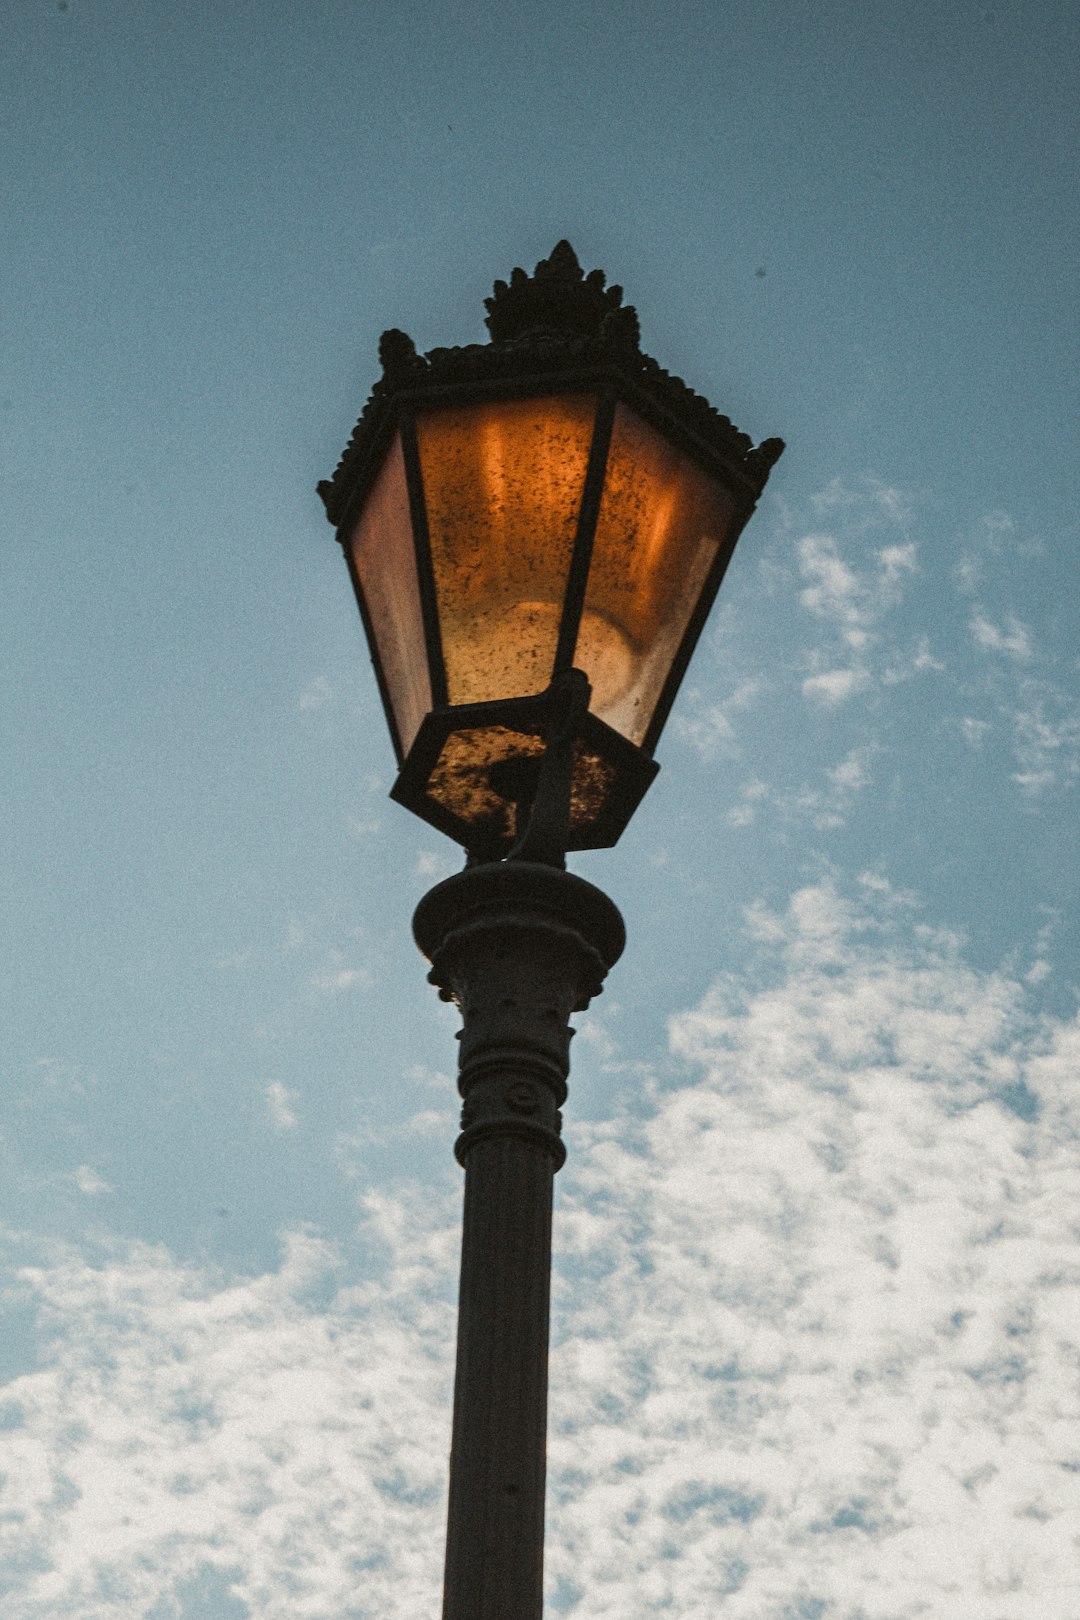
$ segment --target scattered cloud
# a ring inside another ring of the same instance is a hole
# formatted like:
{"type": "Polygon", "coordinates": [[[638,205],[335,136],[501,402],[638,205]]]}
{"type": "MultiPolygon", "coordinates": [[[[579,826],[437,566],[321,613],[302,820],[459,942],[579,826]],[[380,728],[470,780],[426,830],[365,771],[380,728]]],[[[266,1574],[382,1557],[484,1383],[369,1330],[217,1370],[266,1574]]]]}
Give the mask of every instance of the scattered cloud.
{"type": "Polygon", "coordinates": [[[77,1065],[52,1057],[43,1057],[32,1062],[29,1070],[32,1088],[36,1090],[43,1089],[49,1093],[81,1096],[86,1093],[88,1082],[87,1077],[77,1065]]]}
{"type": "Polygon", "coordinates": [[[453,1089],[455,1082],[449,1071],[439,1070],[418,1063],[409,1066],[405,1072],[408,1080],[421,1087],[442,1092],[453,1089]]]}
{"type": "Polygon", "coordinates": [[[443,849],[436,851],[422,851],[418,853],[413,868],[413,880],[426,884],[437,882],[452,875],[458,868],[459,863],[443,849]]]}
{"type": "Polygon", "coordinates": [[[907,493],[871,474],[853,483],[837,476],[810,497],[810,505],[815,514],[842,522],[845,527],[862,534],[870,533],[883,527],[896,528],[905,531],[912,518],[912,503],[907,493]]]}
{"type": "Polygon", "coordinates": [[[965,741],[973,748],[980,748],[987,734],[992,728],[989,722],[969,716],[963,716],[960,722],[961,730],[965,741]]]}
{"type": "Polygon", "coordinates": [[[402,1128],[405,1134],[415,1136],[429,1136],[446,1133],[448,1125],[448,1115],[445,1109],[427,1109],[418,1111],[409,1117],[402,1128]]]}
{"type": "Polygon", "coordinates": [[[882,679],[885,684],[894,685],[925,673],[943,673],[947,666],[932,653],[928,635],[919,637],[914,650],[883,670],[882,679]]]}
{"type": "Polygon", "coordinates": [[[1036,797],[1050,787],[1073,785],[1080,776],[1080,703],[1071,702],[1064,694],[1048,687],[1029,688],[1021,694],[1021,704],[1011,712],[1015,755],[1019,768],[1012,777],[1029,797],[1036,797]]]}
{"type": "Polygon", "coordinates": [[[805,678],[802,683],[803,695],[828,707],[835,707],[846,701],[856,692],[868,684],[869,676],[865,669],[847,668],[830,670],[805,678]]]}
{"type": "Polygon", "coordinates": [[[811,503],[819,514],[834,517],[840,533],[820,532],[799,535],[795,542],[800,607],[824,626],[829,638],[805,650],[802,689],[805,699],[827,707],[838,707],[875,682],[878,663],[887,658],[880,678],[893,682],[930,668],[940,668],[924,636],[913,654],[897,660],[883,640],[882,620],[902,602],[909,580],[918,573],[917,544],[906,536],[908,508],[899,491],[870,488],[857,491],[835,488],[811,503]],[[867,544],[868,535],[884,528],[900,529],[903,537],[878,546],[867,544]],[[858,554],[858,565],[851,560],[851,552],[858,554]]]}
{"type": "MultiPolygon", "coordinates": [[[[701,1003],[671,1020],[671,1047],[687,1078],[630,1115],[572,1126],[557,1219],[548,1567],[551,1606],[583,1620],[669,1608],[685,1616],[864,1615],[874,1620],[966,1613],[1032,1620],[1056,1612],[1072,1580],[1074,1485],[1080,1466],[1075,1410],[1080,1023],[1037,1014],[1023,976],[972,969],[954,938],[923,921],[915,902],[869,871],[851,893],[824,881],[746,916],[761,957],[753,979],[721,976],[701,1003]]],[[[335,1250],[309,1231],[290,1234],[278,1269],[233,1279],[182,1262],[162,1248],[125,1244],[91,1258],[55,1245],[19,1273],[19,1288],[41,1304],[41,1367],[0,1389],[7,1620],[126,1620],[171,1606],[208,1569],[240,1613],[271,1620],[415,1616],[436,1606],[444,1507],[460,1190],[448,1186],[367,1195],[363,1206],[371,1275],[350,1281],[335,1250]]]]}
{"type": "Polygon", "coordinates": [[[980,612],[975,614],[970,621],[970,630],[977,644],[987,650],[1004,653],[1016,659],[1028,659],[1032,656],[1031,630],[1012,615],[1007,616],[1006,628],[995,625],[980,612]]]}
{"type": "Polygon", "coordinates": [[[74,1173],[74,1180],[79,1191],[88,1196],[94,1196],[113,1193],[113,1189],[108,1182],[89,1165],[81,1164],[74,1173]]]}
{"type": "Polygon", "coordinates": [[[359,842],[364,842],[380,833],[382,825],[381,819],[377,817],[359,817],[348,813],[345,817],[345,825],[350,837],[359,842]]]}
{"type": "Polygon", "coordinates": [[[824,769],[822,786],[785,790],[773,787],[758,778],[750,778],[741,785],[738,800],[727,815],[728,824],[734,827],[750,826],[764,809],[772,810],[782,821],[792,824],[808,822],[821,831],[837,828],[844,824],[856,796],[871,783],[870,762],[877,750],[870,744],[855,747],[835,766],[824,769]]]}
{"type": "MultiPolygon", "coordinates": [[[[323,993],[336,994],[358,988],[367,988],[373,983],[371,971],[365,967],[334,965],[313,975],[309,981],[312,988],[323,993]]],[[[334,956],[340,958],[340,953],[335,952],[334,956]]]]}
{"type": "Polygon", "coordinates": [[[891,584],[903,575],[915,571],[917,567],[916,548],[914,542],[907,542],[902,545],[891,545],[880,549],[877,555],[883,578],[886,584],[891,584]]]}
{"type": "Polygon", "coordinates": [[[265,1093],[268,1115],[275,1128],[281,1131],[287,1131],[295,1128],[298,1122],[294,1106],[296,1099],[296,1093],[279,1081],[271,1081],[266,1086],[265,1093]]]}
{"type": "Polygon", "coordinates": [[[350,1613],[401,1613],[438,1585],[438,1533],[434,1521],[444,1489],[444,1456],[430,1442],[433,1413],[444,1418],[454,1318],[447,1285],[452,1252],[402,1218],[380,1224],[399,1240],[409,1231],[415,1240],[408,1271],[373,1291],[335,1287],[336,1253],[309,1233],[291,1234],[278,1271],[226,1283],[179,1263],[164,1250],[134,1245],[93,1267],[74,1252],[22,1273],[21,1284],[39,1297],[54,1327],[48,1366],[5,1388],[7,1423],[0,1435],[4,1464],[5,1614],[13,1620],[62,1615],[75,1620],[122,1620],[151,1611],[206,1566],[224,1573],[240,1612],[276,1620],[350,1613]],[[354,1607],[360,1571],[365,1609],[354,1607]]]}
{"type": "Polygon", "coordinates": [[[311,711],[324,707],[332,701],[333,694],[330,683],[326,677],[320,676],[312,679],[303,689],[297,701],[296,708],[301,711],[311,711]]]}
{"type": "Polygon", "coordinates": [[[950,937],[914,925],[911,902],[873,873],[854,902],[826,883],[797,892],[785,913],[758,908],[751,923],[775,964],[772,987],[722,978],[699,1008],[673,1021],[672,1044],[702,1079],[661,1098],[651,1118],[590,1127],[587,1155],[573,1159],[573,1196],[562,1212],[564,1329],[554,1366],[553,1575],[581,1618],[661,1608],[704,1617],[722,1603],[736,1617],[830,1614],[909,1620],[931,1614],[999,1612],[1032,1620],[1058,1603],[1072,1558],[1071,1506],[1080,1456],[1070,1414],[1080,1276],[1075,1256],[1077,1104],[1068,1074],[1080,1051],[1080,1025],[1033,1019],[1020,982],[967,968],[950,937]]]}
{"type": "Polygon", "coordinates": [[[800,572],[808,582],[799,596],[804,608],[820,617],[837,620],[846,625],[861,625],[868,616],[864,590],[855,572],[841,559],[836,541],[830,535],[808,535],[798,541],[797,550],[800,572]]]}
{"type": "Polygon", "coordinates": [[[707,763],[720,756],[730,756],[737,753],[736,726],[732,716],[737,715],[751,707],[761,693],[762,683],[757,679],[744,679],[726,697],[717,702],[706,702],[698,689],[684,697],[682,709],[673,718],[673,728],[697,753],[707,763]]]}

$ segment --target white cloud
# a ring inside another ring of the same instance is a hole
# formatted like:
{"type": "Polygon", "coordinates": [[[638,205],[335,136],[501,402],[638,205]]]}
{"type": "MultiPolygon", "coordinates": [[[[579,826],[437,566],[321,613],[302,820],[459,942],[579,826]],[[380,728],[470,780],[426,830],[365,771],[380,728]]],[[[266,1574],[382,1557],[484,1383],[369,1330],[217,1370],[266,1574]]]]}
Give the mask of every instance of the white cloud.
{"type": "Polygon", "coordinates": [[[312,975],[309,982],[312,988],[326,994],[337,994],[360,988],[370,987],[373,982],[373,974],[368,966],[347,964],[341,951],[335,949],[328,953],[328,965],[312,975]]]}
{"type": "Polygon", "coordinates": [[[266,1085],[265,1092],[268,1113],[272,1123],[278,1130],[285,1131],[295,1128],[297,1124],[297,1116],[295,1110],[296,1094],[280,1081],[271,1081],[266,1085]]]}
{"type": "Polygon", "coordinates": [[[741,784],[739,800],[727,814],[727,822],[734,827],[743,827],[751,825],[755,820],[760,807],[772,797],[772,791],[768,784],[757,778],[752,778],[741,784]]]}
{"type": "Polygon", "coordinates": [[[438,882],[451,875],[459,868],[453,856],[441,848],[437,851],[422,851],[417,855],[413,868],[413,879],[425,884],[438,882]]]}
{"type": "Polygon", "coordinates": [[[448,1286],[454,1247],[427,1227],[374,1207],[372,1232],[409,1249],[392,1280],[375,1287],[333,1288],[334,1252],[305,1233],[290,1236],[279,1271],[226,1284],[176,1261],[163,1250],[134,1245],[95,1268],[73,1253],[22,1274],[43,1302],[55,1331],[46,1367],[5,1387],[3,1565],[7,1573],[6,1620],[128,1620],[164,1601],[201,1567],[228,1571],[234,1595],[263,1620],[324,1620],[333,1614],[413,1614],[429,1607],[439,1578],[439,1520],[445,1468],[444,1447],[430,1443],[435,1423],[445,1432],[454,1321],[448,1286]],[[330,1303],[317,1302],[330,1282],[330,1303]]]}
{"type": "Polygon", "coordinates": [[[928,636],[923,635],[919,639],[914,650],[884,670],[882,678],[885,683],[890,685],[897,684],[928,672],[941,673],[945,671],[946,665],[932,653],[928,636]]]}
{"type": "Polygon", "coordinates": [[[798,605],[823,627],[823,638],[802,652],[802,693],[807,700],[828,707],[839,706],[880,679],[894,683],[930,669],[941,670],[924,635],[913,652],[890,647],[887,620],[919,571],[918,547],[908,534],[909,504],[900,492],[866,479],[857,490],[836,482],[810,500],[816,516],[832,519],[833,529],[795,535],[795,559],[801,586],[798,605]],[[882,544],[870,544],[871,536],[896,535],[882,544]]]}
{"type": "Polygon", "coordinates": [[[802,538],[797,545],[800,572],[809,582],[801,592],[800,600],[804,608],[818,616],[838,620],[845,625],[860,624],[867,614],[863,601],[865,593],[855,573],[840,557],[836,541],[830,535],[810,535],[802,538]]]}
{"type": "Polygon", "coordinates": [[[874,475],[866,475],[854,485],[837,477],[811,496],[811,506],[817,515],[839,519],[845,526],[861,532],[871,531],[883,527],[906,529],[911,517],[911,502],[907,495],[897,487],[889,485],[874,475]]]}
{"type": "MultiPolygon", "coordinates": [[[[722,1613],[736,1620],[926,1620],[926,1616],[1046,1620],[1073,1582],[1078,1291],[1080,1022],[1035,1015],[1022,976],[972,970],[952,937],[918,921],[916,904],[869,871],[852,900],[832,883],[808,884],[779,909],[758,905],[746,919],[763,956],[754,982],[723,975],[698,1007],[671,1021],[671,1048],[691,1077],[617,1119],[573,1125],[557,1215],[549,1545],[551,1607],[585,1620],[670,1610],[695,1620],[722,1613]]],[[[386,1264],[369,1282],[349,1283],[329,1248],[308,1232],[291,1236],[280,1268],[261,1277],[222,1279],[149,1247],[126,1246],[92,1264],[74,1252],[50,1251],[21,1280],[43,1304],[47,1348],[40,1369],[0,1391],[7,1620],[126,1620],[165,1604],[198,1568],[213,1567],[259,1620],[400,1619],[437,1608],[460,1192],[451,1186],[366,1199],[367,1232],[386,1264]]]]}
{"type": "Polygon", "coordinates": [[[377,817],[363,818],[348,814],[344,817],[346,828],[350,836],[359,843],[379,834],[382,826],[381,820],[377,817]]]}
{"type": "Polygon", "coordinates": [[[89,1165],[81,1164],[74,1173],[74,1179],[79,1191],[88,1196],[93,1196],[112,1193],[113,1189],[105,1179],[89,1165]]]}
{"type": "Polygon", "coordinates": [[[1070,1578],[1077,1441],[1074,1390],[1078,1294],[1076,1146],[1080,1113],[1069,1074],[1080,1053],[1080,1025],[1029,1023],[1021,985],[1001,974],[973,974],[947,938],[904,928],[907,912],[875,877],[862,909],[822,884],[799,892],[786,913],[754,912],[754,934],[779,952],[776,982],[755,992],[724,978],[698,1010],[673,1021],[674,1048],[706,1078],[661,1098],[649,1121],[592,1127],[560,1228],[570,1261],[560,1294],[566,1336],[554,1368],[553,1574],[580,1620],[669,1606],[681,1615],[728,1613],[742,1620],[813,1614],[901,1620],[940,1614],[1031,1620],[1056,1611],[1070,1578]]]}
{"type": "Polygon", "coordinates": [[[859,791],[866,786],[869,779],[867,749],[854,750],[837,766],[825,772],[830,785],[837,794],[845,795],[859,791]]]}
{"type": "Polygon", "coordinates": [[[673,727],[695,750],[703,761],[709,762],[719,755],[731,755],[737,752],[735,723],[731,717],[751,707],[761,692],[761,682],[756,679],[747,679],[738,683],[725,699],[716,703],[706,703],[699,691],[693,691],[684,699],[682,711],[673,716],[673,727]]]}
{"type": "Polygon", "coordinates": [[[864,670],[847,668],[830,670],[805,678],[802,683],[803,695],[828,707],[835,707],[848,700],[854,693],[867,684],[868,676],[864,670]]]}
{"type": "Polygon", "coordinates": [[[1073,784],[1080,775],[1080,705],[1070,702],[1066,695],[1051,688],[1030,686],[1021,690],[1021,704],[1009,715],[1013,728],[1014,751],[1020,768],[1012,777],[1028,795],[1035,796],[1052,786],[1073,784]]]}
{"type": "Polygon", "coordinates": [[[429,1136],[446,1133],[450,1122],[447,1111],[443,1109],[428,1109],[416,1111],[405,1123],[403,1129],[406,1134],[417,1136],[429,1136]]]}
{"type": "Polygon", "coordinates": [[[880,549],[877,555],[885,582],[891,583],[904,574],[914,572],[917,567],[916,545],[910,541],[903,544],[894,544],[880,549]]]}
{"type": "Polygon", "coordinates": [[[329,682],[323,675],[310,680],[301,693],[297,701],[297,708],[302,711],[311,711],[324,707],[332,701],[333,693],[329,682]]]}
{"type": "Polygon", "coordinates": [[[820,831],[843,826],[856,795],[869,785],[871,779],[869,765],[876,750],[871,744],[852,749],[836,766],[824,769],[824,787],[805,786],[793,791],[779,790],[755,777],[741,784],[739,799],[727,815],[728,824],[734,827],[751,826],[762,809],[771,808],[784,821],[792,824],[808,822],[820,831]]]}
{"type": "Polygon", "coordinates": [[[34,1091],[45,1087],[49,1092],[78,1096],[85,1095],[89,1085],[94,1084],[83,1072],[73,1064],[48,1057],[33,1060],[29,1070],[32,1087],[34,1091]]]}
{"type": "Polygon", "coordinates": [[[981,613],[976,613],[970,620],[970,630],[977,644],[987,650],[1004,653],[1016,659],[1029,659],[1032,654],[1031,636],[1029,629],[1013,616],[1008,616],[1006,629],[994,624],[981,613]]]}

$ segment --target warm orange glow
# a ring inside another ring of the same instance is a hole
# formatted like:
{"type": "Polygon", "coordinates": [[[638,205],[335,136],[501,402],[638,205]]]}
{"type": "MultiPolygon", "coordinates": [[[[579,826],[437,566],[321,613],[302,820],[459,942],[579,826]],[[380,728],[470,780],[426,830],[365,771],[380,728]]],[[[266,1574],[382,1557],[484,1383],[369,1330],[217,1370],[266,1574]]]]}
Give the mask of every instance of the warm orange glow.
{"type": "Polygon", "coordinates": [[[454,704],[533,694],[544,690],[551,679],[563,602],[584,482],[596,405],[594,396],[568,395],[461,406],[420,414],[417,429],[449,701],[454,704]]]}
{"type": "Polygon", "coordinates": [[[351,538],[350,549],[366,602],[403,751],[407,753],[432,700],[426,657],[417,573],[401,443],[396,437],[369,495],[351,538]]]}
{"type": "Polygon", "coordinates": [[[642,741],[695,606],[731,521],[733,501],[721,485],[620,403],[617,410],[575,661],[589,676],[594,688],[593,711],[636,744],[642,741]],[[620,648],[614,662],[608,649],[620,648]],[[596,625],[604,625],[603,636],[597,636],[596,625]]]}

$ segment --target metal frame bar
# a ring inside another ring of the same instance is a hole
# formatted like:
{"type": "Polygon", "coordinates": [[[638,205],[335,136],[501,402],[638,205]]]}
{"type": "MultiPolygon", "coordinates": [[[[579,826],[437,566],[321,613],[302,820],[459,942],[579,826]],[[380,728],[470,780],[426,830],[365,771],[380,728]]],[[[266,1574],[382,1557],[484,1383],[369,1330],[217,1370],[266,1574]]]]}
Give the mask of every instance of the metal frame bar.
{"type": "MultiPolygon", "coordinates": [[[[550,714],[547,692],[525,697],[446,707],[428,713],[390,791],[390,797],[468,849],[484,843],[481,830],[463,821],[428,795],[427,785],[448,736],[453,732],[495,725],[541,737],[546,735],[550,714]]],[[[618,839],[659,770],[659,765],[647,754],[588,710],[582,717],[574,739],[604,759],[616,773],[613,789],[594,828],[598,836],[583,840],[570,834],[568,849],[610,847],[618,839]]],[[[507,852],[515,839],[505,840],[507,852]]]]}
{"type": "Polygon", "coordinates": [[[416,433],[415,409],[401,409],[401,432],[423,624],[433,708],[447,704],[448,691],[440,625],[438,595],[433,571],[422,469],[416,433]]]}

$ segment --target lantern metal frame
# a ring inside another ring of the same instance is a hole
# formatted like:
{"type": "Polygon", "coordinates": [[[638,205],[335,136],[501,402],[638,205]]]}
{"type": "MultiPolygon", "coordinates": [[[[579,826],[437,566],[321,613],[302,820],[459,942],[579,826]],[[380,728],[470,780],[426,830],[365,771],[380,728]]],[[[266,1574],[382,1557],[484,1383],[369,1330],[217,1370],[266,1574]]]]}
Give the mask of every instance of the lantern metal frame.
{"type": "Polygon", "coordinates": [[[426,411],[502,401],[588,394],[596,401],[551,677],[554,682],[571,669],[589,578],[617,407],[623,405],[721,485],[733,501],[730,521],[693,606],[640,745],[590,712],[582,715],[575,747],[607,762],[613,774],[603,812],[591,825],[567,830],[567,849],[614,845],[659,770],[653,753],[738,542],[784,441],[772,438],[757,446],[705,401],[640,350],[637,314],[598,270],[585,277],[569,244],[562,242],[531,278],[519,270],[487,300],[491,343],[419,354],[406,334],[391,329],[379,343],[384,375],[376,385],[334,476],[318,487],[344,550],[400,772],[390,796],[466,847],[473,858],[505,858],[523,830],[493,832],[461,819],[427,791],[443,746],[458,731],[497,726],[544,739],[552,709],[546,693],[504,697],[481,703],[450,704],[416,422],[426,411]],[[431,705],[406,753],[369,608],[349,540],[395,437],[400,435],[431,705]]]}

